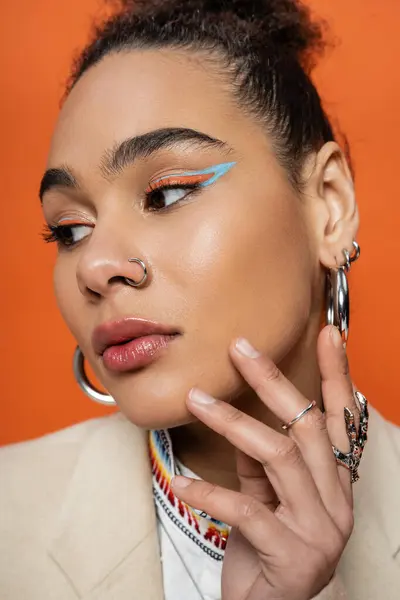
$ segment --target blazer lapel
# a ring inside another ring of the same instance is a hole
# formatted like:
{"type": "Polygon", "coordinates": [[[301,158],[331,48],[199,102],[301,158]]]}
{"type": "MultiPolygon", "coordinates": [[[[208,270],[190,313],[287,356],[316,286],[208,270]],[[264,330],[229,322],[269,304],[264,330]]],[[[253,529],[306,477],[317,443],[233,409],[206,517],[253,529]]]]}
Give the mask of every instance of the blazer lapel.
{"type": "Polygon", "coordinates": [[[68,578],[79,598],[139,597],[148,600],[162,600],[163,596],[155,511],[152,490],[151,468],[149,462],[146,432],[138,428],[119,412],[109,417],[90,436],[84,446],[65,494],[64,501],[58,514],[48,552],[68,578]]]}

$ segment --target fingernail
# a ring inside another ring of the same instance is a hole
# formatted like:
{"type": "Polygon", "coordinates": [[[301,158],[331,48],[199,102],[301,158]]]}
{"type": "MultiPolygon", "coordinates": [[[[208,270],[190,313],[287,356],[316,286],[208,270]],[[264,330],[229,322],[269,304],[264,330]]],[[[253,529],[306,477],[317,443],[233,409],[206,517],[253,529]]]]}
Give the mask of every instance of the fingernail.
{"type": "Polygon", "coordinates": [[[199,517],[204,518],[212,518],[211,515],[210,515],[204,511],[200,510],[201,509],[196,509],[192,507],[191,508],[199,517]]]}
{"type": "Polygon", "coordinates": [[[189,486],[191,482],[191,480],[183,476],[173,476],[171,480],[171,484],[173,487],[180,488],[185,488],[189,486]]]}
{"type": "Polygon", "coordinates": [[[333,343],[336,348],[341,348],[345,347],[345,341],[344,343],[340,333],[336,326],[332,326],[330,331],[330,335],[333,343]]]}
{"type": "Polygon", "coordinates": [[[257,358],[262,354],[256,350],[245,338],[238,338],[235,345],[236,349],[243,355],[249,358],[257,358]]]}
{"type": "Polygon", "coordinates": [[[195,402],[194,403],[202,405],[215,403],[215,399],[211,396],[209,395],[197,388],[192,388],[189,393],[189,397],[191,401],[195,402]]]}

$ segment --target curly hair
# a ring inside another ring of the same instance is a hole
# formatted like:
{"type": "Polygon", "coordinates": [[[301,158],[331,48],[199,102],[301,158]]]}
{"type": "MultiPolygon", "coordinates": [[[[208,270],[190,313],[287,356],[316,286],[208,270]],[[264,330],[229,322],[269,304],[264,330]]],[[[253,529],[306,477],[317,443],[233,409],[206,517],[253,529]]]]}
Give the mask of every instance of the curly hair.
{"type": "Polygon", "coordinates": [[[260,121],[271,138],[278,159],[287,170],[290,180],[297,189],[301,189],[301,169],[307,156],[319,150],[325,142],[335,140],[333,128],[323,108],[320,96],[311,78],[311,74],[326,45],[325,36],[326,25],[323,21],[314,21],[308,7],[295,0],[106,0],[113,13],[94,27],[93,38],[76,59],[67,87],[67,95],[87,70],[111,53],[150,49],[174,48],[202,54],[204,60],[210,60],[219,71],[222,78],[227,77],[238,105],[260,121]]]}

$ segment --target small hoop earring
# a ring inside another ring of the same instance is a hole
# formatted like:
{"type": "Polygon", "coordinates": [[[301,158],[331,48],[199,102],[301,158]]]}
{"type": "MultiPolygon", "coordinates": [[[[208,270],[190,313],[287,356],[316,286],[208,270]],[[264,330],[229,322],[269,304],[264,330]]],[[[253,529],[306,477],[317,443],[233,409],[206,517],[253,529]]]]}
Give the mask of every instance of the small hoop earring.
{"type": "Polygon", "coordinates": [[[349,334],[350,306],[350,301],[348,283],[346,274],[350,269],[351,263],[358,259],[360,255],[360,248],[357,242],[353,241],[354,252],[350,255],[348,251],[344,249],[343,253],[345,257],[345,264],[335,269],[329,269],[327,273],[326,294],[326,323],[337,327],[342,337],[343,345],[346,346],[349,334]]]}
{"type": "Polygon", "coordinates": [[[141,259],[137,258],[130,258],[129,257],[128,262],[135,263],[139,264],[142,267],[143,271],[143,275],[142,279],[138,282],[136,282],[130,278],[126,277],[124,277],[125,282],[129,284],[130,286],[135,287],[142,287],[145,283],[148,277],[148,273],[147,268],[145,264],[141,259]]]}
{"type": "Polygon", "coordinates": [[[350,253],[346,249],[342,250],[346,260],[345,266],[347,273],[350,269],[351,265],[351,263],[355,261],[359,258],[360,254],[360,248],[356,241],[353,241],[352,244],[354,248],[354,250],[350,256],[350,253]]]}
{"type": "Polygon", "coordinates": [[[113,398],[109,395],[101,392],[94,387],[89,380],[85,371],[84,364],[84,356],[78,345],[73,356],[73,370],[76,381],[83,392],[92,400],[98,403],[109,406],[114,406],[117,404],[113,398]]]}

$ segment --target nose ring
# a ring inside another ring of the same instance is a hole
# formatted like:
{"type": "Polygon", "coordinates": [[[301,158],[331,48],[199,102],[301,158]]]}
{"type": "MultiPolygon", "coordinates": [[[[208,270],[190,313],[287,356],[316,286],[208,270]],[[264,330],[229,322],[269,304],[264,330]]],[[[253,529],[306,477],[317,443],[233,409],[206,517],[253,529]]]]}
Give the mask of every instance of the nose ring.
{"type": "Polygon", "coordinates": [[[148,273],[147,268],[145,264],[141,259],[137,258],[130,258],[129,257],[128,262],[135,263],[139,264],[142,267],[143,271],[143,275],[142,279],[138,282],[136,282],[130,278],[126,277],[124,277],[125,282],[131,286],[134,287],[142,287],[145,283],[147,279],[148,275],[148,273]]]}

